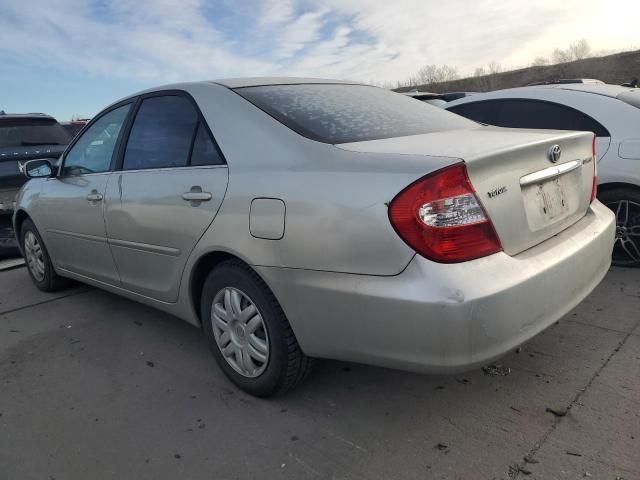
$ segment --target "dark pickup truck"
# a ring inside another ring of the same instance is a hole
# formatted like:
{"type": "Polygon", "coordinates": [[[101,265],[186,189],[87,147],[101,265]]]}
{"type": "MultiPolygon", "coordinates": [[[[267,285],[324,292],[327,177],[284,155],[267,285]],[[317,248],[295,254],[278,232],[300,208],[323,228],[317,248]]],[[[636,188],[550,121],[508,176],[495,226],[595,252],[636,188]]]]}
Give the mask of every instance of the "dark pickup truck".
{"type": "Polygon", "coordinates": [[[0,111],[0,215],[11,214],[14,208],[16,195],[20,188],[27,180],[21,172],[21,167],[27,160],[42,158],[58,159],[71,140],[71,136],[53,117],[43,114],[8,114],[0,111]]]}

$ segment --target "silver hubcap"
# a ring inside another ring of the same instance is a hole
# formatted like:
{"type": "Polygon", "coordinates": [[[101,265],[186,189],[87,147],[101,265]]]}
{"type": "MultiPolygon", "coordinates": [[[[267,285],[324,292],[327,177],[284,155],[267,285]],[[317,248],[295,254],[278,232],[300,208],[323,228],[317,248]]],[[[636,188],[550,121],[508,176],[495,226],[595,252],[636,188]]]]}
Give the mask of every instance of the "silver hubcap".
{"type": "Polygon", "coordinates": [[[24,252],[28,267],[36,280],[41,281],[45,278],[45,268],[43,252],[40,244],[36,236],[30,231],[25,233],[24,244],[24,252]]]}
{"type": "Polygon", "coordinates": [[[211,320],[214,334],[217,345],[225,359],[233,369],[245,377],[254,378],[262,374],[266,367],[269,359],[269,340],[266,327],[260,313],[252,300],[243,292],[230,286],[219,291],[214,297],[211,314],[211,320]]]}
{"type": "Polygon", "coordinates": [[[627,200],[619,200],[605,204],[616,213],[616,237],[614,247],[613,258],[616,263],[621,264],[631,264],[640,262],[640,204],[627,200]]]}

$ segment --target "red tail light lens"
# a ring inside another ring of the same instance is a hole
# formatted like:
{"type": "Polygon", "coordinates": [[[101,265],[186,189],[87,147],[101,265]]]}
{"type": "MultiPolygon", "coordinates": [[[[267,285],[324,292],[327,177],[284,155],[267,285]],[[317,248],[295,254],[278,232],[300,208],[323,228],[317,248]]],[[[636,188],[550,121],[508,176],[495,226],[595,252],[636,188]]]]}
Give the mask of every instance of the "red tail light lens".
{"type": "Polygon", "coordinates": [[[592,142],[592,153],[593,171],[592,188],[590,200],[590,203],[596,199],[597,193],[597,166],[596,143],[596,136],[594,135],[592,142]]]}
{"type": "Polygon", "coordinates": [[[502,247],[492,224],[478,200],[473,187],[468,177],[465,165],[461,163],[437,171],[422,178],[410,185],[397,195],[389,205],[389,217],[392,225],[400,237],[419,254],[431,260],[441,263],[454,263],[467,261],[502,251],[502,247]]]}

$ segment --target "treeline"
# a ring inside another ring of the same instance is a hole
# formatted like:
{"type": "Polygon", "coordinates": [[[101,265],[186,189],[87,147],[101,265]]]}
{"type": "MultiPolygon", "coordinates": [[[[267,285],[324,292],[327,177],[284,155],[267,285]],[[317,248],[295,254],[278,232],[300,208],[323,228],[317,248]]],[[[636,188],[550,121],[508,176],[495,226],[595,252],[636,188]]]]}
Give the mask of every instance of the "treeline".
{"type": "Polygon", "coordinates": [[[640,51],[625,52],[601,56],[602,52],[595,53],[584,39],[564,49],[555,49],[549,57],[537,57],[527,66],[515,69],[505,69],[499,62],[492,62],[485,66],[476,68],[473,75],[461,79],[456,68],[450,66],[426,65],[407,80],[384,86],[398,91],[406,91],[417,88],[421,91],[446,92],[457,91],[487,91],[526,85],[530,83],[554,80],[562,78],[595,78],[608,83],[619,84],[640,78],[640,51]]]}
{"type": "MultiPolygon", "coordinates": [[[[422,66],[415,74],[404,80],[400,80],[392,84],[388,84],[382,85],[388,88],[403,89],[408,88],[410,89],[419,86],[424,86],[457,80],[461,78],[457,67],[448,65],[439,65],[430,64],[422,66]]],[[[527,65],[517,69],[562,64],[593,57],[594,53],[587,40],[583,39],[571,44],[565,49],[556,48],[548,57],[536,57],[527,65]]],[[[498,61],[493,61],[485,66],[477,67],[474,72],[472,77],[477,78],[490,76],[502,73],[508,71],[517,70],[514,68],[505,69],[498,61]]]]}

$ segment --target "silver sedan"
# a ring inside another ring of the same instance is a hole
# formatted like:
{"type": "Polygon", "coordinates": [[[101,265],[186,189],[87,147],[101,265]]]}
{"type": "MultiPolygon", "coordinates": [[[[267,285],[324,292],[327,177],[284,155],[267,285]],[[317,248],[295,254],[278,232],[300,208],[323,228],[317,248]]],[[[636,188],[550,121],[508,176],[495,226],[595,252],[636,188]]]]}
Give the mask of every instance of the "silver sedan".
{"type": "Polygon", "coordinates": [[[597,201],[593,134],[584,132],[528,131],[483,126],[452,113],[379,88],[317,79],[257,78],[178,84],[144,91],[114,103],[95,117],[67,148],[57,169],[46,159],[30,161],[23,169],[31,179],[18,195],[14,222],[32,279],[42,291],[58,290],[73,278],[167,311],[203,329],[219,366],[235,384],[254,395],[265,396],[291,389],[307,375],[316,356],[428,372],[452,372],[489,362],[545,329],[581,301],[601,280],[609,267],[615,229],[614,214],[597,201]]]}

